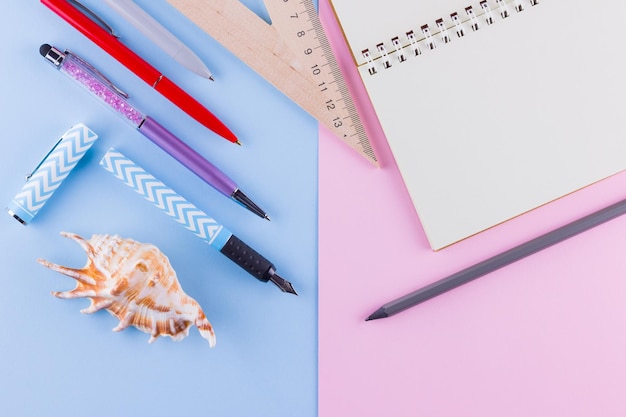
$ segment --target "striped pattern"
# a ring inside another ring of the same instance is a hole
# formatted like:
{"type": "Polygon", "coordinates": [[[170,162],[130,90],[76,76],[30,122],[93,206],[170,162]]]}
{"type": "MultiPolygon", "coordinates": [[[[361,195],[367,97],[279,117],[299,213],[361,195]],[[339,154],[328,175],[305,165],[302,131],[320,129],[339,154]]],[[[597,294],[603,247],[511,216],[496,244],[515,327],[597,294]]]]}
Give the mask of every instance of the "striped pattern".
{"type": "Polygon", "coordinates": [[[83,124],[74,125],[64,134],[56,145],[32,174],[23,188],[15,197],[13,203],[26,212],[32,219],[65,179],[83,156],[87,152],[98,137],[95,133],[83,124]]]}
{"type": "Polygon", "coordinates": [[[104,168],[155,205],[195,234],[206,241],[220,251],[230,234],[225,228],[205,213],[176,193],[171,189],[115,149],[110,149],[103,158],[100,163],[104,168]]]}

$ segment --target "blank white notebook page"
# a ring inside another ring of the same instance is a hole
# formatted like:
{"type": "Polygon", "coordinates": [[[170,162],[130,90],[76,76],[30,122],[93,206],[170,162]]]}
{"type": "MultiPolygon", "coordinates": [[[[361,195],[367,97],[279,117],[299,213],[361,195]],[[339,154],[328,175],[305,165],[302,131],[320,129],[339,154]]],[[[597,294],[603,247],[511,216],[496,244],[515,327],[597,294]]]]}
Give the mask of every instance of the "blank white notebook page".
{"type": "Polygon", "coordinates": [[[626,97],[626,61],[624,57],[626,2],[615,0],[589,1],[542,0],[534,7],[529,0],[508,2],[509,17],[503,19],[497,0],[487,1],[494,24],[487,24],[485,10],[474,0],[429,1],[401,0],[331,0],[359,68],[360,73],[432,248],[439,249],[491,227],[623,170],[626,166],[626,127],[623,102],[626,97]],[[412,30],[417,37],[421,55],[415,56],[406,34],[412,30]],[[421,26],[427,24],[436,47],[431,50],[421,26]],[[461,27],[453,25],[450,15],[454,11],[465,21],[461,27]],[[442,17],[448,28],[440,34],[435,21],[442,17]],[[400,53],[391,41],[395,36],[404,47],[400,53]],[[472,21],[465,10],[471,4],[475,17],[472,21]],[[370,64],[361,52],[367,49],[370,53],[370,64]],[[471,23],[479,23],[478,31],[472,30],[471,23]],[[520,3],[524,10],[517,13],[515,6],[520,3]],[[381,42],[384,47],[383,53],[376,48],[381,42]],[[405,62],[400,62],[399,53],[405,55],[405,62]],[[386,59],[392,67],[383,68],[386,59]],[[463,28],[463,38],[456,35],[463,28]]]}

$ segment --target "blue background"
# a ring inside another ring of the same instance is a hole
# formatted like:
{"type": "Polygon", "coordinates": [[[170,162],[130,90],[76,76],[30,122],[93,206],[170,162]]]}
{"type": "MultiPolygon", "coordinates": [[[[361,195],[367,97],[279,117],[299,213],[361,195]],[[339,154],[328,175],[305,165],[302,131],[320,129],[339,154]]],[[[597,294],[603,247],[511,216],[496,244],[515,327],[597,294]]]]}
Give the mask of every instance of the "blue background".
{"type": "MultiPolygon", "coordinates": [[[[0,204],[7,204],[22,186],[24,175],[34,168],[59,136],[73,124],[82,121],[101,137],[29,226],[22,226],[7,215],[0,216],[0,315],[3,323],[0,338],[0,416],[108,416],[114,415],[313,416],[317,414],[317,122],[170,6],[165,0],[136,0],[139,4],[194,50],[208,65],[217,80],[213,83],[186,71],[99,1],[83,0],[115,28],[125,43],[209,108],[236,133],[245,146],[233,145],[199,125],[36,0],[11,0],[3,2],[1,92],[2,150],[0,154],[0,204]],[[116,234],[157,245],[169,258],[185,291],[197,300],[216,329],[217,346],[212,350],[194,327],[181,343],[162,337],[150,346],[148,335],[133,328],[114,334],[117,320],[104,310],[88,316],[78,312],[89,305],[88,299],[60,300],[49,293],[74,288],[74,280],[40,266],[35,260],[40,257],[65,266],[82,267],[87,259],[79,245],[58,235],[62,230],[89,237],[93,234],[116,234]],[[71,50],[89,61],[130,94],[133,102],[226,172],[273,218],[269,223],[231,202],[184,168],[70,80],[47,64],[37,51],[43,42],[71,50]],[[110,146],[118,149],[216,219],[275,264],[280,275],[292,282],[300,296],[284,294],[271,284],[260,283],[102,169],[97,163],[110,146]]],[[[262,0],[248,0],[243,2],[268,21],[262,0]]]]}

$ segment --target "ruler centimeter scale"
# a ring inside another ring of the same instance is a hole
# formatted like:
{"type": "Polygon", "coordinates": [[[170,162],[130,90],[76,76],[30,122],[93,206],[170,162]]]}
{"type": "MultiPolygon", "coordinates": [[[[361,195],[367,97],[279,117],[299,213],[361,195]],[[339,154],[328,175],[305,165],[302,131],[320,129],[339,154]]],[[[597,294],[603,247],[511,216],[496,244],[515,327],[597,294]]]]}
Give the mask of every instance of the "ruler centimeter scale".
{"type": "Polygon", "coordinates": [[[237,0],[166,0],[192,21],[290,98],[373,164],[378,166],[377,159],[315,9],[312,0],[263,0],[273,23],[268,24],[237,0]]]}
{"type": "Polygon", "coordinates": [[[323,104],[323,108],[328,113],[332,126],[328,126],[336,135],[364,154],[373,162],[377,162],[376,158],[340,69],[320,21],[316,10],[311,0],[265,0],[265,4],[272,19],[272,25],[278,28],[294,51],[300,52],[305,69],[308,70],[318,88],[324,95],[326,99],[323,104]]]}

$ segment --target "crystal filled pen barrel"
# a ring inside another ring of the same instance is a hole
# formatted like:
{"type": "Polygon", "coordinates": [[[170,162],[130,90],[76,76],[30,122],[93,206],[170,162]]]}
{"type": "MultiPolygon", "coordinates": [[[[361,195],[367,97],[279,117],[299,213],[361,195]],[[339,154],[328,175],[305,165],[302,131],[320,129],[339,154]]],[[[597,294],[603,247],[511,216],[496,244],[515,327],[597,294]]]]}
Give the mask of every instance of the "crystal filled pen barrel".
{"type": "Polygon", "coordinates": [[[237,184],[225,174],[211,163],[153,119],[145,115],[127,101],[128,95],[117,88],[93,67],[77,56],[66,51],[62,52],[56,48],[46,44],[40,47],[40,54],[57,69],[78,83],[99,99],[108,107],[128,121],[146,137],[210,185],[226,196],[234,200],[260,217],[268,218],[266,213],[239,190],[237,184]]]}
{"type": "Polygon", "coordinates": [[[200,103],[166,77],[159,71],[123,44],[117,38],[100,26],[89,17],[67,0],[39,0],[45,5],[114,58],[190,116],[203,125],[232,143],[240,143],[233,132],[214,115],[200,103]]]}

